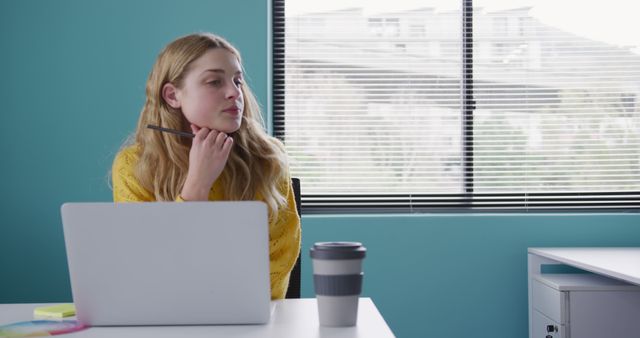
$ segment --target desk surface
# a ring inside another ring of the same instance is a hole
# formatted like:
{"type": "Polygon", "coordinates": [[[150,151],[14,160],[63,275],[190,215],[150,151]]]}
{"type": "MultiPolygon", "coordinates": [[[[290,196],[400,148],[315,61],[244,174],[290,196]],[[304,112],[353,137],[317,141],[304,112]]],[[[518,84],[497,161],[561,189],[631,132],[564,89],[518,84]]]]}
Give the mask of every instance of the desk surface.
{"type": "Polygon", "coordinates": [[[528,253],[536,255],[599,274],[615,278],[632,283],[640,285],[640,248],[599,248],[529,248],[528,253]]]}
{"type": "MultiPolygon", "coordinates": [[[[338,338],[385,337],[395,337],[370,298],[361,298],[359,303],[358,320],[357,326],[344,328],[319,327],[316,298],[311,299],[286,299],[273,302],[274,306],[270,322],[265,325],[230,325],[208,326],[156,326],[134,327],[94,327],[78,332],[65,335],[60,337],[117,337],[121,338],[134,337],[273,337],[283,338],[288,337],[334,337],[338,338]]],[[[33,320],[33,311],[35,307],[52,304],[0,304],[0,325],[16,322],[33,320]]]]}

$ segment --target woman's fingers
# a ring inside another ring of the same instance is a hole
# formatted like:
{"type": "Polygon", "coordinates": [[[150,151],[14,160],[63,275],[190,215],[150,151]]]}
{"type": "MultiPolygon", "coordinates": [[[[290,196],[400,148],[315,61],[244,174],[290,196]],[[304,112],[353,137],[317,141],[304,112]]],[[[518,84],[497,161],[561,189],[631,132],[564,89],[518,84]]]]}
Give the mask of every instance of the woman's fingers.
{"type": "Polygon", "coordinates": [[[206,137],[206,142],[209,146],[213,146],[215,144],[216,138],[219,132],[216,130],[211,129],[206,137]]]}
{"type": "Polygon", "coordinates": [[[217,136],[216,137],[215,144],[218,148],[222,148],[226,139],[227,139],[228,135],[222,132],[219,132],[217,136]]]}
{"type": "Polygon", "coordinates": [[[201,128],[200,128],[196,126],[192,125],[192,130],[196,131],[195,132],[195,139],[200,140],[198,141],[203,141],[207,138],[209,133],[209,129],[205,127],[201,128]]]}
{"type": "Polygon", "coordinates": [[[215,149],[221,149],[223,145],[226,138],[228,137],[226,133],[217,131],[218,130],[211,130],[205,141],[209,144],[208,145],[215,149]]]}
{"type": "Polygon", "coordinates": [[[198,132],[200,128],[197,126],[193,124],[190,124],[191,129],[193,134],[197,134],[197,132],[198,132]]]}
{"type": "Polygon", "coordinates": [[[226,133],[204,127],[201,128],[191,124],[191,128],[195,135],[195,139],[201,144],[205,144],[210,147],[215,151],[216,149],[221,150],[228,153],[232,147],[233,141],[226,133]]]}
{"type": "Polygon", "coordinates": [[[233,138],[231,137],[226,137],[226,138],[222,147],[222,151],[227,157],[233,145],[233,138]]]}

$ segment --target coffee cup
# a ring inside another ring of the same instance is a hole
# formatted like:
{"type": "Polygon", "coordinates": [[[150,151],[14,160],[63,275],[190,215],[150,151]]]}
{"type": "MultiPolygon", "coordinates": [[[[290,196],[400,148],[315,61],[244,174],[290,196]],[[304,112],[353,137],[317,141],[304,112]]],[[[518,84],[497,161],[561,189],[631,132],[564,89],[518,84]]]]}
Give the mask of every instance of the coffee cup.
{"type": "Polygon", "coordinates": [[[356,242],[318,242],[309,250],[312,261],[314,277],[314,286],[318,307],[320,326],[355,326],[357,321],[358,303],[363,281],[362,263],[367,249],[360,243],[356,242]]]}

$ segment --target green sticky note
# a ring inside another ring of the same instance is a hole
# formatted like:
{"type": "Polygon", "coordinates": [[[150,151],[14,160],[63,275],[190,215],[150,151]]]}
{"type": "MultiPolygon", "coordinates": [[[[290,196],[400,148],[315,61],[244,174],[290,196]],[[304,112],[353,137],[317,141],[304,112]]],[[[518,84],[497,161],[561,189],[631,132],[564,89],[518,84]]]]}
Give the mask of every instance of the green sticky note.
{"type": "Polygon", "coordinates": [[[75,315],[75,307],[73,303],[65,303],[67,304],[62,304],[51,306],[42,307],[38,307],[34,309],[34,317],[53,317],[60,318],[67,317],[75,315]]]}

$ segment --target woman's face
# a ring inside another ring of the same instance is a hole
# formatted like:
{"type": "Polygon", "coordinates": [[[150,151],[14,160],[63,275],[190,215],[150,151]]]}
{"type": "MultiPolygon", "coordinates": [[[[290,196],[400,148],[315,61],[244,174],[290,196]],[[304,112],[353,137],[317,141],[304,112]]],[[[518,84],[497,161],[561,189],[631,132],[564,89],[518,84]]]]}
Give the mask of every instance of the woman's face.
{"type": "Polygon", "coordinates": [[[175,108],[181,108],[184,115],[189,122],[201,128],[204,127],[231,134],[240,128],[244,107],[244,100],[241,88],[243,81],[243,76],[239,62],[235,55],[223,48],[218,48],[209,50],[200,57],[192,62],[188,69],[181,88],[175,88],[175,97],[178,107],[171,105],[175,108]]]}

